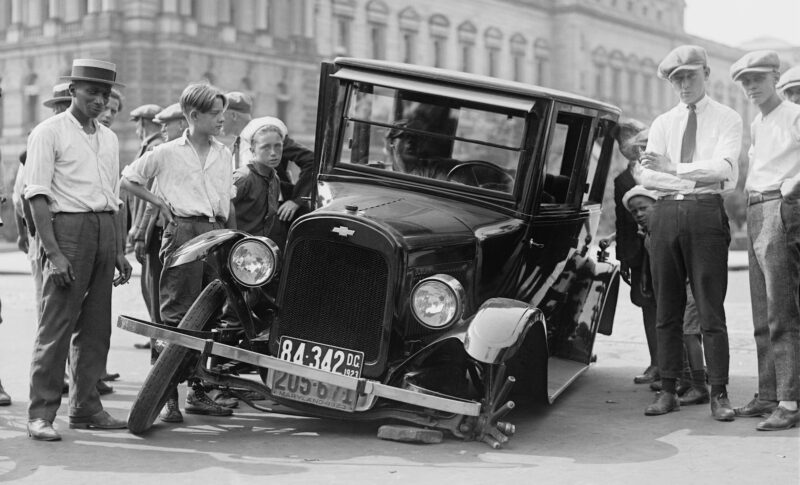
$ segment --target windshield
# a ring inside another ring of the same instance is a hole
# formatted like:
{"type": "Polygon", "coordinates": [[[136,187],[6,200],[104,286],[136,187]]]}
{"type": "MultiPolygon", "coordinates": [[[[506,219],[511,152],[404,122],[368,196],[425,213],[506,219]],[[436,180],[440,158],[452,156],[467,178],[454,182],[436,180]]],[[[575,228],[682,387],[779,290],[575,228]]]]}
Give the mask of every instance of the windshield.
{"type": "Polygon", "coordinates": [[[522,151],[525,123],[524,113],[493,111],[466,105],[456,100],[364,84],[356,84],[350,91],[345,122],[345,138],[341,156],[337,164],[342,167],[382,171],[385,175],[428,179],[475,187],[509,194],[513,192],[522,151]]]}

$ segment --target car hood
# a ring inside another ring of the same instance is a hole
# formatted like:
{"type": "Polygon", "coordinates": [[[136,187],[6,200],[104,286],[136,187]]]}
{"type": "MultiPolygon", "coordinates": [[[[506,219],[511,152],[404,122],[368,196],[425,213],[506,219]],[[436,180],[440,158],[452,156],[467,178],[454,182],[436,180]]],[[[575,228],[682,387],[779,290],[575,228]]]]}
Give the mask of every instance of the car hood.
{"type": "Polygon", "coordinates": [[[383,226],[404,242],[407,247],[412,250],[419,247],[437,245],[472,244],[476,237],[483,237],[503,227],[517,226],[520,221],[495,211],[466,203],[400,189],[341,182],[325,182],[320,185],[321,210],[325,211],[355,214],[383,226]]]}

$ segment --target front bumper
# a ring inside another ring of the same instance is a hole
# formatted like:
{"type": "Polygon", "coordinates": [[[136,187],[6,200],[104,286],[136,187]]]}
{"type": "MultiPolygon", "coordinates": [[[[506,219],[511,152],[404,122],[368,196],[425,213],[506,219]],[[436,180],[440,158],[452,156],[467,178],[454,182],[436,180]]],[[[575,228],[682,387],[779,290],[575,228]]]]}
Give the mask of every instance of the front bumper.
{"type": "Polygon", "coordinates": [[[148,337],[162,340],[211,355],[222,357],[264,368],[304,377],[354,391],[359,395],[378,398],[382,398],[438,411],[466,416],[479,416],[481,412],[481,403],[441,397],[394,387],[370,379],[350,377],[308,367],[251,351],[213,341],[153,326],[150,322],[123,315],[118,318],[117,326],[122,329],[148,337]]]}

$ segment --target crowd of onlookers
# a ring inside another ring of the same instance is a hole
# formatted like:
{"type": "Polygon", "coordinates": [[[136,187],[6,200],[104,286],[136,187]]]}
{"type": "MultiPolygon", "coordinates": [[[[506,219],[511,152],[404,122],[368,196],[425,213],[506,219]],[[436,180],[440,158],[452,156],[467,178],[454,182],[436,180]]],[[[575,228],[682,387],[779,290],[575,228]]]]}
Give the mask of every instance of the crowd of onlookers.
{"type": "MultiPolygon", "coordinates": [[[[70,428],[121,429],[127,424],[104,411],[99,395],[114,391],[108,383],[120,376],[105,369],[111,328],[111,288],[127,282],[132,272],[125,254],[131,250],[142,265],[141,291],[152,321],[176,327],[212,276],[201,261],[167,268],[162,263],[188,240],[215,229],[236,228],[285,244],[289,223],[307,210],[314,154],[292,140],[283,121],[272,117],[253,117],[253,99],[241,92],[224,93],[208,83],[188,84],[178,102],[164,108],[154,104],[141,105],[129,112],[141,144],[135,159],[120,172],[118,139],[111,128],[123,106],[114,63],[79,58],[45,104],[55,113],[31,131],[15,185],[14,200],[19,229],[19,248],[28,254],[35,282],[38,327],[31,366],[28,435],[36,440],[60,440],[53,423],[64,392],[68,394],[70,428]],[[235,139],[230,147],[216,139],[222,132],[235,139]]],[[[800,421],[800,173],[800,104],[800,68],[793,68],[781,75],[778,54],[767,50],[748,53],[731,67],[730,75],[760,112],[752,122],[748,172],[746,177],[750,283],[759,375],[758,393],[750,402],[734,409],[727,394],[730,358],[725,312],[730,231],[721,196],[737,185],[743,123],[738,113],[710,98],[705,91],[710,71],[704,49],[689,45],[673,49],[658,66],[658,76],[670,83],[681,101],[647,127],[635,121],[622,121],[616,139],[629,164],[614,180],[617,254],[623,279],[631,285],[631,299],[642,311],[650,364],[634,381],[659,391],[654,402],[643,411],[649,416],[667,414],[685,405],[710,403],[712,418],[727,422],[738,416],[762,417],[758,430],[788,429],[800,421]]],[[[191,381],[183,412],[221,416],[230,415],[238,400],[191,381]]],[[[166,422],[182,422],[177,389],[172,389],[159,418],[166,422]]],[[[136,346],[150,348],[154,360],[160,346],[144,341],[136,346]]],[[[0,406],[12,402],[0,385],[0,406]]],[[[238,325],[231,315],[227,325],[238,325]]]]}

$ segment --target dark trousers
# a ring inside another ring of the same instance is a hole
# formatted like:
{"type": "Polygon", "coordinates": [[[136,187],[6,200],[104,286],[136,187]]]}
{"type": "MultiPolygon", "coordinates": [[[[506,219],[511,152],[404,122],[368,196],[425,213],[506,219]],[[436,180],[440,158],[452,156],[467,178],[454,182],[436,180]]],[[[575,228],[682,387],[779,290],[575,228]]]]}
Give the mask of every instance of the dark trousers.
{"type": "Polygon", "coordinates": [[[113,215],[109,213],[58,213],[53,218],[53,231],[60,249],[72,265],[75,280],[67,287],[59,287],[54,284],[48,261],[43,260],[43,284],[38,327],[31,365],[29,419],[41,418],[52,422],[60,405],[65,365],[69,353],[71,380],[69,404],[69,417],[88,417],[103,409],[95,386],[105,370],[111,331],[111,298],[116,252],[116,229],[113,215]]]}
{"type": "Polygon", "coordinates": [[[686,282],[687,278],[696,301],[703,339],[709,384],[724,385],[728,383],[729,371],[729,347],[724,305],[728,274],[728,249],[730,241],[729,222],[720,196],[698,200],[658,200],[650,221],[651,236],[650,259],[657,305],[657,336],[659,367],[662,378],[680,378],[683,365],[683,320],[686,303],[686,282]]]}
{"type": "Polygon", "coordinates": [[[211,280],[213,276],[203,261],[198,261],[173,267],[167,267],[168,258],[185,243],[195,237],[213,230],[225,228],[220,221],[210,222],[205,218],[197,218],[176,218],[174,223],[168,223],[163,232],[160,254],[161,261],[164,266],[161,273],[159,288],[161,318],[164,324],[177,326],[202,290],[211,280]]]}
{"type": "Polygon", "coordinates": [[[161,323],[159,287],[160,279],[163,268],[162,262],[159,256],[161,243],[162,231],[160,227],[156,226],[149,243],[146,248],[145,262],[143,266],[142,283],[142,290],[146,300],[149,314],[152,322],[161,323]]]}

